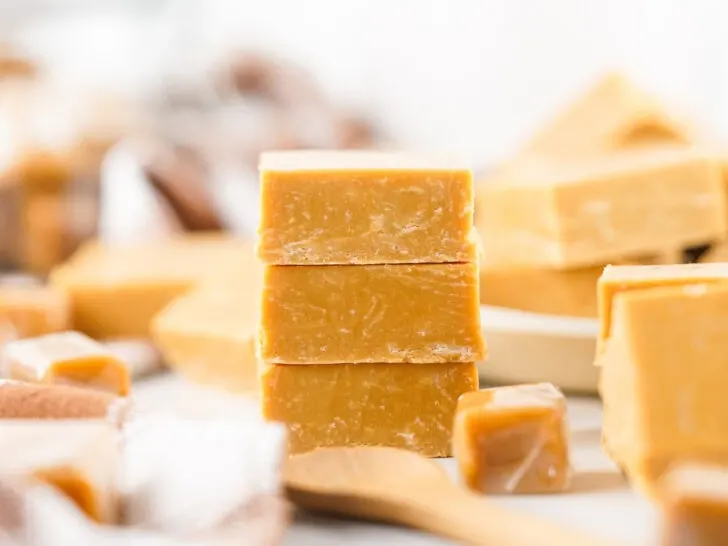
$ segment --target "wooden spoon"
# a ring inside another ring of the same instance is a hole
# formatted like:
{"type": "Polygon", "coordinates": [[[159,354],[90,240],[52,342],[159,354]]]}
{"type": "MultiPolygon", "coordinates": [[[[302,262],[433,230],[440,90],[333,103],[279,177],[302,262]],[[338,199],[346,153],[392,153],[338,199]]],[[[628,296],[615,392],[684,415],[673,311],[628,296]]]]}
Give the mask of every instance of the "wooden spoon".
{"type": "Polygon", "coordinates": [[[284,471],[285,488],[290,500],[304,509],[360,519],[382,521],[424,530],[468,544],[488,546],[609,546],[610,542],[593,538],[530,515],[507,510],[452,483],[441,466],[412,452],[392,448],[363,447],[359,448],[324,448],[292,457],[287,461],[284,471]]]}

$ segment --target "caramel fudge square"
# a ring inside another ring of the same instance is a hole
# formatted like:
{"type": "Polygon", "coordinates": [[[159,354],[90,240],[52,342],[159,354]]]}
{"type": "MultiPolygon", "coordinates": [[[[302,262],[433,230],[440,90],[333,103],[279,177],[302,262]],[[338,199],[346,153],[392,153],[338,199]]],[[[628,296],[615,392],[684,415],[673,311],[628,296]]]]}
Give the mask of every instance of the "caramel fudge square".
{"type": "Polygon", "coordinates": [[[473,183],[471,171],[464,164],[452,159],[393,152],[356,151],[287,151],[262,153],[259,165],[262,195],[258,255],[266,264],[293,265],[474,262],[477,258],[477,239],[473,227],[473,183]]]}
{"type": "Polygon", "coordinates": [[[613,262],[630,257],[654,255],[668,248],[679,248],[722,238],[727,230],[725,192],[718,163],[707,154],[687,149],[624,152],[596,160],[567,162],[541,158],[525,159],[500,175],[498,179],[481,185],[478,190],[476,223],[481,237],[487,242],[488,260],[493,266],[515,264],[560,268],[583,267],[613,262]]]}
{"type": "Polygon", "coordinates": [[[335,266],[269,266],[265,267],[259,333],[258,355],[265,363],[286,364],[334,364],[367,362],[390,363],[421,363],[472,362],[484,359],[486,350],[480,323],[478,264],[474,263],[457,264],[414,264],[335,266]]]}

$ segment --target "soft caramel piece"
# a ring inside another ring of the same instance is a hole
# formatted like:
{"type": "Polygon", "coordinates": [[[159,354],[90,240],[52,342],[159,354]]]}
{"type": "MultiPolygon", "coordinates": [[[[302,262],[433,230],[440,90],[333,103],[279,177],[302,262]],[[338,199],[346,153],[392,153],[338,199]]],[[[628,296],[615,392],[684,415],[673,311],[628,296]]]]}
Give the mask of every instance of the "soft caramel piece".
{"type": "Polygon", "coordinates": [[[128,394],[130,387],[129,373],[126,365],[99,343],[77,332],[66,332],[11,342],[2,350],[2,365],[5,378],[37,383],[58,384],[66,384],[93,388],[124,396],[128,394]]]}
{"type": "Polygon", "coordinates": [[[261,371],[261,398],[264,417],[269,420],[282,422],[288,426],[290,453],[299,453],[321,447],[387,446],[409,449],[431,457],[445,457],[451,454],[450,438],[457,399],[461,394],[478,389],[478,373],[475,363],[417,364],[373,364],[339,364],[296,366],[288,365],[265,365],[261,371]]]}
{"type": "Polygon", "coordinates": [[[458,402],[453,433],[453,451],[464,480],[469,488],[485,493],[543,493],[564,491],[569,485],[570,469],[565,397],[552,384],[533,384],[483,390],[464,394],[458,402]]]}
{"type": "Polygon", "coordinates": [[[663,509],[662,546],[723,546],[728,536],[728,471],[725,467],[686,463],[681,463],[668,471],[660,484],[661,502],[663,509]]]}
{"type": "Polygon", "coordinates": [[[117,429],[110,424],[97,421],[31,421],[17,420],[0,423],[0,445],[13,447],[5,450],[0,462],[0,473],[17,474],[31,476],[42,480],[63,492],[91,518],[102,523],[116,523],[119,515],[118,496],[116,489],[119,438],[117,429]]]}
{"type": "Polygon", "coordinates": [[[53,271],[50,278],[53,285],[68,292],[72,304],[74,328],[96,339],[148,337],[153,317],[176,298],[198,285],[229,278],[235,278],[249,269],[254,260],[252,245],[229,236],[200,234],[134,244],[104,244],[93,241],[84,246],[64,264],[53,271]]]}
{"type": "Polygon", "coordinates": [[[62,331],[68,329],[70,321],[70,313],[68,299],[64,293],[51,287],[29,284],[4,283],[0,281],[0,318],[8,320],[19,338],[39,336],[62,331]]]}
{"type": "Polygon", "coordinates": [[[542,128],[521,151],[520,154],[553,156],[578,159],[588,155],[611,153],[620,149],[653,145],[688,144],[692,138],[687,127],[662,107],[655,98],[637,87],[628,78],[618,73],[609,73],[596,82],[579,97],[556,115],[553,120],[542,128]]]}
{"type": "Polygon", "coordinates": [[[485,345],[480,324],[477,263],[460,264],[415,264],[344,266],[300,266],[292,267],[270,266],[265,268],[261,319],[259,355],[267,363],[304,364],[319,364],[365,362],[399,362],[426,363],[482,360],[485,356],[485,345]]]}
{"type": "Polygon", "coordinates": [[[612,314],[612,305],[616,294],[628,291],[664,286],[724,282],[728,281],[728,264],[689,264],[655,265],[651,266],[641,265],[610,265],[605,267],[598,281],[597,293],[600,324],[598,343],[600,349],[611,334],[612,314]]]}
{"type": "Polygon", "coordinates": [[[263,153],[260,162],[262,201],[258,254],[264,262],[277,265],[471,262],[477,259],[477,245],[472,227],[473,209],[473,189],[472,174],[468,168],[452,160],[390,152],[358,151],[288,151],[263,153]]]}
{"type": "Polygon", "coordinates": [[[488,261],[495,265],[519,264],[540,267],[576,268],[622,260],[630,256],[652,255],[670,248],[679,248],[722,237],[726,230],[725,194],[717,162],[697,151],[676,149],[622,153],[592,161],[563,162],[551,159],[523,160],[497,180],[478,186],[476,226],[484,243],[488,261]]]}
{"type": "Polygon", "coordinates": [[[624,469],[635,487],[652,496],[660,476],[671,463],[686,459],[724,464],[728,463],[728,437],[725,433],[725,424],[728,420],[728,400],[722,387],[728,378],[728,283],[698,283],[693,284],[671,285],[619,292],[613,297],[610,334],[599,357],[602,367],[600,390],[604,405],[603,442],[607,454],[624,469]]]}
{"type": "Polygon", "coordinates": [[[194,290],[174,301],[155,318],[152,328],[153,339],[161,351],[168,366],[193,382],[237,392],[255,392],[258,387],[256,348],[261,268],[257,267],[236,281],[194,290]]]}

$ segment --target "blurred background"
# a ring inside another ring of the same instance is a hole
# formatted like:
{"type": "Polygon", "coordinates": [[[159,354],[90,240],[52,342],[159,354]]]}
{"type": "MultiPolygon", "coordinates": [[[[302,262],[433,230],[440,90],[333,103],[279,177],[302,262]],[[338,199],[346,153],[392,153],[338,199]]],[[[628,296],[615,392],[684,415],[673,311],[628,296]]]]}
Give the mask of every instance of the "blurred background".
{"type": "Polygon", "coordinates": [[[256,223],[256,158],[260,150],[271,148],[321,147],[326,148],[392,147],[455,153],[470,160],[477,172],[483,172],[516,151],[534,131],[606,73],[617,69],[685,118],[719,138],[728,135],[728,49],[721,23],[728,19],[728,4],[719,0],[613,0],[605,3],[582,0],[329,0],[244,2],[225,0],[1,0],[0,15],[0,259],[5,267],[43,274],[73,251],[79,242],[98,233],[109,239],[132,239],[176,231],[220,229],[251,233],[256,223]]]}

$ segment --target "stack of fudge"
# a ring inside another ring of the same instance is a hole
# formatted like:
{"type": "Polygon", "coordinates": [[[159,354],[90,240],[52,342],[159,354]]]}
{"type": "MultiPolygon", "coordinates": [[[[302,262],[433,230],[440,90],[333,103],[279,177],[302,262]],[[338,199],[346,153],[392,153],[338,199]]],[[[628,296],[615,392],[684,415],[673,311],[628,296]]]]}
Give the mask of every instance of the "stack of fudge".
{"type": "Polygon", "coordinates": [[[477,187],[475,221],[484,249],[481,267],[481,302],[486,304],[546,314],[597,317],[596,282],[606,264],[655,265],[696,261],[716,261],[728,254],[719,242],[726,239],[726,184],[722,170],[723,159],[713,144],[675,116],[656,99],[621,74],[608,74],[561,111],[511,158],[494,171],[477,187]],[[708,243],[719,243],[712,253],[701,256],[698,251],[708,243]]]}
{"type": "Polygon", "coordinates": [[[483,360],[486,350],[479,319],[478,246],[472,225],[473,188],[471,171],[459,164],[434,158],[382,152],[291,151],[265,153],[261,158],[262,209],[257,254],[264,264],[258,346],[263,416],[286,424],[289,431],[289,450],[294,453],[329,446],[388,446],[406,448],[431,457],[450,456],[453,419],[459,395],[479,388],[476,361],[483,360]]]}

